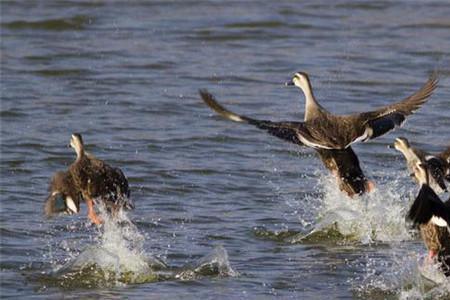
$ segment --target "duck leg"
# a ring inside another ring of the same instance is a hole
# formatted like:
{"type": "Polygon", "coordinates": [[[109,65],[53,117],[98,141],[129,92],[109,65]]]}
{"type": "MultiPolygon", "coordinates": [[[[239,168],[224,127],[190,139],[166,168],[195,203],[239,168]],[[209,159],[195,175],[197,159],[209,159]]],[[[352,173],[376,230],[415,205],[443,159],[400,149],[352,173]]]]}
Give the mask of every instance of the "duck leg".
{"type": "Polygon", "coordinates": [[[376,186],[374,182],[375,181],[369,180],[367,180],[365,184],[367,192],[371,192],[374,191],[374,190],[376,186]]]}
{"type": "Polygon", "coordinates": [[[94,224],[99,225],[103,223],[103,220],[98,216],[97,215],[94,209],[94,204],[92,199],[87,199],[86,202],[88,209],[88,216],[89,218],[94,224]]]}

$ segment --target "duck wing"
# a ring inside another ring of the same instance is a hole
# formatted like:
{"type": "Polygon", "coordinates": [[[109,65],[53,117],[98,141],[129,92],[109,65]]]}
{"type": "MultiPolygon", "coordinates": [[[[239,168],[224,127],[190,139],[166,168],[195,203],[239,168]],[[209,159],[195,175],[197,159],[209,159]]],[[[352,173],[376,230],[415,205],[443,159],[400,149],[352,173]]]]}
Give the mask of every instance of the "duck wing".
{"type": "Polygon", "coordinates": [[[440,158],[433,155],[428,155],[424,158],[428,166],[429,171],[430,169],[430,174],[436,183],[443,191],[447,191],[446,185],[445,182],[446,162],[444,161],[440,158]]]}
{"type": "Polygon", "coordinates": [[[358,131],[364,134],[352,137],[352,142],[359,141],[366,141],[378,137],[403,124],[407,116],[411,115],[423,105],[430,97],[437,86],[438,80],[437,76],[434,72],[422,87],[413,94],[399,102],[383,107],[377,110],[349,116],[350,119],[359,120],[354,123],[357,123],[364,128],[358,131]]]}
{"type": "Polygon", "coordinates": [[[275,122],[267,120],[258,120],[246,116],[240,115],[230,111],[218,103],[213,95],[203,88],[202,90],[199,90],[200,95],[203,100],[210,108],[223,117],[232,121],[250,124],[256,126],[257,128],[265,130],[272,135],[284,140],[300,145],[304,145],[303,144],[299,136],[304,135],[310,135],[303,122],[275,122]]]}
{"type": "Polygon", "coordinates": [[[407,217],[415,223],[413,224],[426,224],[430,219],[439,220],[444,224],[438,226],[448,226],[450,223],[450,208],[449,204],[444,204],[432,189],[427,185],[422,185],[420,190],[408,213],[407,217]]]}

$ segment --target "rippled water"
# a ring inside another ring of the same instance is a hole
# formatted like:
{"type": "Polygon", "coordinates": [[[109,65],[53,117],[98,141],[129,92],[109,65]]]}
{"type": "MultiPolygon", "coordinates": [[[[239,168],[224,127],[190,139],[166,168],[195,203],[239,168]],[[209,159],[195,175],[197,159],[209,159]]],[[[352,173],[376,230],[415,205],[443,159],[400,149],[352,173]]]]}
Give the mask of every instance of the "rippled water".
{"type": "Polygon", "coordinates": [[[140,298],[230,299],[279,298],[288,299],[354,298],[371,299],[446,298],[446,282],[433,288],[418,271],[426,249],[406,225],[403,216],[416,191],[399,154],[385,147],[401,134],[429,151],[439,151],[449,143],[450,109],[450,6],[447,1],[342,1],[279,2],[163,1],[134,2],[104,1],[1,1],[1,293],[2,297],[67,298],[93,297],[105,299],[140,298]],[[282,86],[294,72],[302,70],[310,73],[317,96],[327,108],[338,113],[367,110],[406,96],[419,87],[432,69],[441,71],[440,85],[432,99],[402,129],[367,144],[355,146],[365,172],[379,184],[376,193],[352,201],[341,195],[312,150],[284,143],[253,128],[225,121],[212,113],[199,99],[197,89],[207,88],[232,110],[274,120],[301,119],[304,106],[300,91],[282,86]],[[51,174],[67,167],[75,156],[67,146],[71,132],[81,132],[90,152],[123,170],[129,178],[136,209],[127,215],[134,227],[97,229],[88,225],[84,209],[79,216],[43,219],[43,204],[51,174]]]}

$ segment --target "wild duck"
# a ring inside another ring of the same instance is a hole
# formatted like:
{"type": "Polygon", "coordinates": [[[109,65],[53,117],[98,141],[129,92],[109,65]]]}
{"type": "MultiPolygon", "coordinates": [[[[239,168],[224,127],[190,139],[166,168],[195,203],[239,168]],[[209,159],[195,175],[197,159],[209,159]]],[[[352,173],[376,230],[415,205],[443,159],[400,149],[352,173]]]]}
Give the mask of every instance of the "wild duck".
{"type": "Polygon", "coordinates": [[[46,217],[50,217],[54,215],[59,213],[74,214],[79,213],[80,207],[81,194],[76,187],[74,183],[71,175],[69,172],[59,171],[52,177],[49,188],[49,195],[46,200],[44,209],[46,217]]]}
{"type": "MultiPolygon", "coordinates": [[[[363,193],[369,191],[373,188],[373,183],[366,178],[360,167],[358,158],[350,146],[345,149],[315,149],[327,169],[336,177],[339,188],[350,196],[363,193]]],[[[265,130],[272,135],[284,140],[303,146],[303,144],[298,137],[296,128],[300,122],[274,122],[266,120],[258,120],[245,116],[239,115],[228,110],[217,102],[213,95],[204,90],[200,90],[200,94],[203,100],[209,107],[222,116],[233,121],[247,123],[256,126],[257,128],[265,130]]]]}
{"type": "Polygon", "coordinates": [[[129,209],[134,207],[130,198],[130,192],[127,179],[121,170],[110,166],[102,160],[96,158],[92,155],[85,152],[82,136],[77,133],[72,134],[70,145],[77,154],[76,160],[69,167],[69,171],[77,188],[81,193],[86,202],[88,209],[88,217],[96,224],[100,224],[102,221],[95,212],[94,207],[94,199],[100,199],[106,206],[110,210],[114,213],[121,207],[129,209]]]}
{"type": "Polygon", "coordinates": [[[358,158],[351,148],[351,144],[375,138],[384,134],[402,124],[407,116],[411,114],[427,101],[437,84],[437,77],[433,74],[419,91],[401,101],[373,111],[349,115],[335,115],[329,112],[318,103],[314,96],[308,74],[298,71],[287,85],[295,85],[303,91],[306,100],[304,122],[275,122],[264,120],[258,120],[236,114],[226,109],[215,101],[214,96],[204,89],[199,91],[204,102],[212,109],[224,117],[233,121],[247,123],[267,131],[271,134],[285,140],[298,144],[314,148],[319,154],[324,164],[336,177],[341,190],[345,191],[350,196],[363,193],[374,189],[374,183],[365,177],[360,167],[358,158]]]}
{"type": "Polygon", "coordinates": [[[410,115],[426,102],[433,92],[437,85],[438,80],[435,74],[431,75],[427,82],[415,93],[399,102],[383,107],[373,111],[358,113],[347,115],[335,115],[328,111],[316,101],[308,75],[302,72],[298,72],[294,76],[291,81],[285,84],[296,86],[302,90],[306,99],[305,108],[304,122],[296,125],[297,137],[303,144],[310,147],[324,149],[344,149],[356,142],[364,142],[378,137],[403,124],[407,116],[410,115]]]}
{"type": "Polygon", "coordinates": [[[446,276],[450,276],[450,233],[449,229],[450,219],[450,199],[444,204],[439,197],[429,185],[429,176],[430,172],[426,163],[417,162],[415,166],[415,173],[417,174],[421,187],[419,192],[409,211],[407,216],[414,224],[419,226],[422,238],[429,252],[429,258],[433,260],[437,259],[442,264],[442,268],[446,276]]]}
{"type": "MultiPolygon", "coordinates": [[[[440,154],[432,155],[420,149],[412,147],[407,139],[403,137],[398,137],[395,141],[393,147],[402,153],[406,160],[408,170],[411,177],[414,177],[416,182],[419,183],[417,163],[426,163],[429,171],[429,186],[438,194],[448,191],[445,182],[446,175],[449,171],[450,165],[447,160],[447,153],[450,153],[450,146],[447,150],[440,154]]],[[[450,178],[446,179],[450,181],[450,178]]]]}

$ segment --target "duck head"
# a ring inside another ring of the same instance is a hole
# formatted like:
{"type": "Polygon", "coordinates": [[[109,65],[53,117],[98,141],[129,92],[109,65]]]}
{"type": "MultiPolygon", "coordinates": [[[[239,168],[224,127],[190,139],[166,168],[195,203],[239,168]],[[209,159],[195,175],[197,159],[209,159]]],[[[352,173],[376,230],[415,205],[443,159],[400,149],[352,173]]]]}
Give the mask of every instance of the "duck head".
{"type": "Polygon", "coordinates": [[[394,143],[392,147],[391,145],[390,148],[394,148],[399,151],[403,153],[407,150],[410,149],[410,145],[407,139],[403,137],[400,137],[396,138],[394,143]]]}
{"type": "Polygon", "coordinates": [[[291,81],[286,82],[285,86],[296,86],[305,92],[311,89],[310,81],[309,77],[306,73],[302,72],[296,72],[291,80],[291,81]]]}
{"type": "Polygon", "coordinates": [[[73,133],[71,137],[70,143],[70,147],[71,147],[76,151],[77,155],[78,158],[82,156],[84,153],[84,146],[81,134],[77,133],[73,133]]]}

